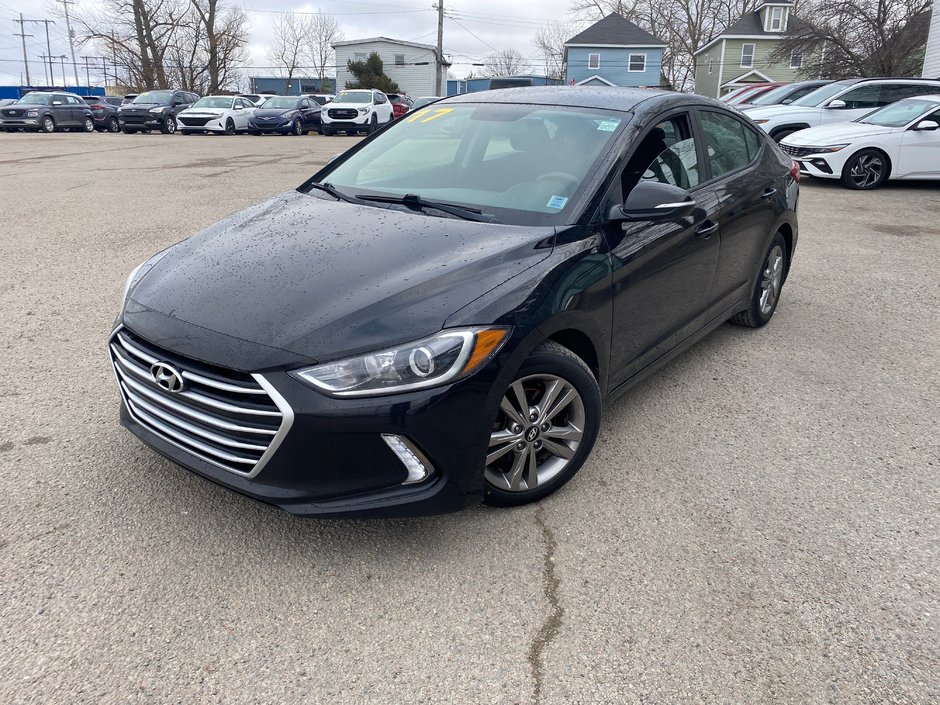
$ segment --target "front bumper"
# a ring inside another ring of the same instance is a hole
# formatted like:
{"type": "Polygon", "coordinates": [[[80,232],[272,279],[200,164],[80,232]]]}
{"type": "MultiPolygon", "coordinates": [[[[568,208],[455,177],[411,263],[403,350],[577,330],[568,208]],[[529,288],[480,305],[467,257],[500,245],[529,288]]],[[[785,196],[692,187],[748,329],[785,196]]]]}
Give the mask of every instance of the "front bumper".
{"type": "Polygon", "coordinates": [[[39,118],[4,118],[0,120],[0,127],[7,128],[26,128],[24,129],[37,128],[40,126],[39,118]]]}
{"type": "Polygon", "coordinates": [[[349,119],[338,119],[330,118],[329,115],[321,115],[321,122],[323,127],[341,131],[344,130],[365,130],[369,128],[372,115],[368,113],[357,117],[349,119]]]}
{"type": "Polygon", "coordinates": [[[290,411],[291,420],[282,438],[254,476],[231,472],[188,452],[134,413],[122,389],[121,423],[145,443],[181,466],[240,493],[298,515],[389,516],[425,515],[456,511],[482,500],[484,462],[491,422],[484,410],[493,405],[490,398],[497,371],[492,362],[489,367],[454,385],[405,394],[355,399],[334,399],[309,388],[282,370],[264,371],[263,377],[290,411]],[[390,433],[406,440],[432,469],[427,479],[408,484],[408,469],[382,437],[390,433]]]}
{"type": "Polygon", "coordinates": [[[135,115],[131,116],[127,116],[119,114],[118,119],[122,128],[126,127],[130,129],[158,129],[162,127],[165,120],[175,118],[161,114],[149,114],[146,116],[135,115]]]}
{"type": "Polygon", "coordinates": [[[264,122],[257,122],[254,120],[249,120],[249,130],[254,132],[269,133],[280,133],[282,134],[290,132],[292,128],[292,121],[264,122]]]}
{"type": "Polygon", "coordinates": [[[837,179],[841,177],[842,164],[834,165],[833,160],[834,153],[826,153],[828,154],[808,155],[794,158],[799,167],[801,174],[819,178],[837,179]]]}

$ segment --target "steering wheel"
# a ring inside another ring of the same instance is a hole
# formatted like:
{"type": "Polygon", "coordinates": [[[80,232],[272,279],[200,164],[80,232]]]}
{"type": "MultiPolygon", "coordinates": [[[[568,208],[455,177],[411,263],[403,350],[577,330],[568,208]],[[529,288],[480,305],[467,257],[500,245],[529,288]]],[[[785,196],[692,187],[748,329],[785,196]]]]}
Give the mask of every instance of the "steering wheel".
{"type": "Polygon", "coordinates": [[[573,175],[562,171],[554,171],[539,176],[536,180],[537,181],[552,179],[559,179],[570,183],[573,187],[577,187],[580,183],[580,179],[573,175]]]}

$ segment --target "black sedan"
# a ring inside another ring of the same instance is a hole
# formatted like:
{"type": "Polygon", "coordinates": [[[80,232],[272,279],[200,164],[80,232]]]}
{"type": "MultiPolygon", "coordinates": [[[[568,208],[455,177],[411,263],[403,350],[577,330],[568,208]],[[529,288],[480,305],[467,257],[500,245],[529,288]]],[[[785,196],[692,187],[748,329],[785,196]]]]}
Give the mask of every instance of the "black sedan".
{"type": "Polygon", "coordinates": [[[267,100],[256,110],[249,122],[248,132],[255,135],[264,134],[300,135],[307,134],[312,131],[321,132],[321,106],[312,99],[305,97],[281,96],[273,96],[267,100]]]}
{"type": "Polygon", "coordinates": [[[453,511],[479,501],[511,506],[537,500],[564,485],[582,466],[595,444],[604,404],[726,321],[758,329],[775,313],[797,243],[798,171],[769,138],[739,114],[708,98],[657,91],[566,87],[510,89],[452,97],[406,116],[326,165],[299,188],[237,213],[142,263],[127,279],[122,311],[108,345],[122,399],[121,422],[147,444],[192,471],[253,497],[301,515],[396,515],[453,511]]]}

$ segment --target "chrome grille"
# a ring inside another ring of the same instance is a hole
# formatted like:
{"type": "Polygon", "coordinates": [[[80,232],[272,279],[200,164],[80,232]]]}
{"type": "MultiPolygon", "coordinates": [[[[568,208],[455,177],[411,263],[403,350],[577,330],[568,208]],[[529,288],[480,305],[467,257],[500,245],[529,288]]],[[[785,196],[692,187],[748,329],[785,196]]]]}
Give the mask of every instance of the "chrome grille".
{"type": "Polygon", "coordinates": [[[290,428],[293,418],[290,407],[264,377],[210,366],[158,348],[122,327],[115,331],[110,340],[110,356],[124,402],[131,416],[140,424],[169,443],[206,462],[237,474],[253,477],[262,469],[290,428]],[[184,383],[183,391],[170,392],[156,384],[150,368],[158,363],[165,363],[178,370],[184,383]]]}
{"type": "Polygon", "coordinates": [[[328,112],[329,117],[335,119],[355,119],[359,114],[357,109],[346,109],[336,108],[334,109],[329,109],[328,112]]]}
{"type": "Polygon", "coordinates": [[[801,147],[779,144],[780,148],[787,154],[794,157],[802,157],[813,153],[818,150],[812,147],[801,147]]]}

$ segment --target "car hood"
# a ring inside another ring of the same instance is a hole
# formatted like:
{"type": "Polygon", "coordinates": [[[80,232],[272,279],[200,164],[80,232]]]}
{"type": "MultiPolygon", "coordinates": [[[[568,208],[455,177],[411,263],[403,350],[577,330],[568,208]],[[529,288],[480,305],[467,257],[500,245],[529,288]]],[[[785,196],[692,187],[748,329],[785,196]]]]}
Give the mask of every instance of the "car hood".
{"type": "Polygon", "coordinates": [[[297,108],[290,108],[286,109],[256,109],[253,113],[255,117],[280,117],[290,113],[297,112],[297,108]]]}
{"type": "Polygon", "coordinates": [[[189,108],[182,110],[179,114],[184,116],[187,115],[211,115],[220,116],[232,109],[224,108],[201,108],[189,108]]]}
{"type": "Polygon", "coordinates": [[[371,102],[358,103],[346,102],[337,103],[335,101],[328,103],[325,107],[329,108],[348,109],[356,109],[366,107],[372,107],[373,103],[371,102]]]}
{"type": "Polygon", "coordinates": [[[864,138],[887,134],[892,132],[895,128],[852,122],[843,122],[805,129],[792,134],[786,137],[783,142],[794,145],[809,145],[822,146],[853,141],[864,138]]]}
{"type": "Polygon", "coordinates": [[[154,343],[203,360],[239,369],[255,369],[332,359],[425,337],[441,329],[450,314],[549,256],[555,229],[473,222],[327,200],[295,191],[286,193],[231,216],[167,250],[130,291],[123,315],[124,323],[154,343]]]}

